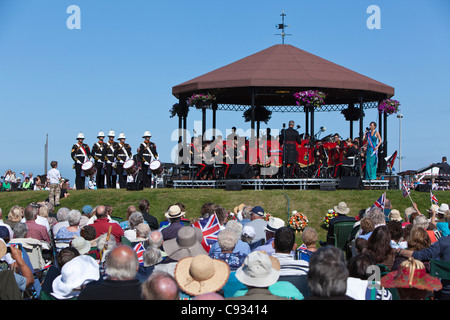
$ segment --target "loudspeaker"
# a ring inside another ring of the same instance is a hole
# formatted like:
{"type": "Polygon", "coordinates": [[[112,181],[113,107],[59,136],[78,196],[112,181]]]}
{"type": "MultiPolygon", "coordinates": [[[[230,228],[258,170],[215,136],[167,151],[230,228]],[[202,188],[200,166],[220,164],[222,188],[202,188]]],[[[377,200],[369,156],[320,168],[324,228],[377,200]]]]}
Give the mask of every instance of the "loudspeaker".
{"type": "Polygon", "coordinates": [[[227,180],[225,183],[225,190],[228,191],[240,191],[242,190],[242,186],[240,181],[227,180]]]}
{"type": "Polygon", "coordinates": [[[246,163],[247,164],[233,164],[230,169],[228,175],[231,178],[250,179],[252,176],[251,169],[250,165],[246,163]]]}
{"type": "Polygon", "coordinates": [[[341,189],[361,189],[362,187],[362,182],[360,177],[358,176],[344,176],[340,178],[339,185],[338,187],[341,189]]]}
{"type": "Polygon", "coordinates": [[[143,186],[141,182],[139,181],[135,182],[128,182],[126,186],[126,189],[129,191],[136,191],[143,190],[143,186]]]}
{"type": "Polygon", "coordinates": [[[424,192],[430,192],[432,187],[430,184],[419,184],[415,187],[415,191],[424,192]]]}
{"type": "Polygon", "coordinates": [[[321,183],[320,186],[320,190],[323,191],[336,191],[336,187],[335,183],[331,183],[333,182],[329,183],[321,183]]]}

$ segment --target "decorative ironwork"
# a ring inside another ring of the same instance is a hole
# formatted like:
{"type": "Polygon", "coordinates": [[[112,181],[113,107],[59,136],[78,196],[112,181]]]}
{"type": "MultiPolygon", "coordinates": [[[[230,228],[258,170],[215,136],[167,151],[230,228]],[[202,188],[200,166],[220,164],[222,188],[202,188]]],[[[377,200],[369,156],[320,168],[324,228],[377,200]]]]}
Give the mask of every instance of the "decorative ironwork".
{"type": "MultiPolygon", "coordinates": [[[[284,112],[295,113],[300,113],[304,112],[304,108],[296,105],[289,106],[265,106],[266,109],[273,112],[279,112],[286,113],[284,112]]],[[[347,104],[334,104],[332,105],[323,105],[314,109],[315,112],[326,112],[341,111],[346,109],[350,106],[347,104]]],[[[226,111],[246,111],[250,107],[249,105],[227,104],[218,104],[217,110],[226,111]]],[[[363,109],[374,109],[378,108],[378,101],[372,102],[363,102],[363,109]]],[[[355,104],[355,108],[359,108],[359,104],[355,104]]]]}

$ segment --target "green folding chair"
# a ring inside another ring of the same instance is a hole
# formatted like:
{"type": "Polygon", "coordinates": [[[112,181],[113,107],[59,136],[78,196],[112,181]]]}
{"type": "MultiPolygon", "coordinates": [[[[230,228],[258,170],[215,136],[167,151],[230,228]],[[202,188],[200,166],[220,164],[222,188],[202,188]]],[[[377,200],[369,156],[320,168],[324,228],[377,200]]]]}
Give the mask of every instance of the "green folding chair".
{"type": "Polygon", "coordinates": [[[343,221],[341,222],[337,222],[334,226],[334,231],[335,247],[337,247],[343,250],[345,249],[345,245],[347,244],[347,241],[353,229],[354,221],[343,221]]]}
{"type": "Polygon", "coordinates": [[[445,261],[433,259],[431,259],[430,262],[430,275],[442,279],[446,280],[450,280],[450,261],[445,261]]]}

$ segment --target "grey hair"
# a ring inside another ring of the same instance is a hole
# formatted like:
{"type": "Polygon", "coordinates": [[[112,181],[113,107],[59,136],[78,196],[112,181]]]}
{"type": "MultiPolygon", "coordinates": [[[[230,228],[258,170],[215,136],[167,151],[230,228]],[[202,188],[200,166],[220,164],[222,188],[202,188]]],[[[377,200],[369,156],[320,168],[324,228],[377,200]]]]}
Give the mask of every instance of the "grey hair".
{"type": "Polygon", "coordinates": [[[427,219],[424,215],[418,215],[415,219],[414,217],[413,225],[419,227],[423,227],[421,228],[427,229],[429,225],[429,221],[427,219]]]}
{"type": "Polygon", "coordinates": [[[58,222],[65,221],[69,220],[68,219],[68,217],[70,210],[70,209],[66,207],[61,207],[57,212],[57,218],[58,222]]]}
{"type": "Polygon", "coordinates": [[[152,266],[162,261],[162,257],[161,252],[160,250],[156,248],[150,247],[144,252],[143,257],[144,262],[144,266],[152,266]]]}
{"type": "Polygon", "coordinates": [[[244,207],[242,211],[242,215],[243,219],[251,219],[251,214],[252,206],[247,205],[245,206],[244,207]]]}
{"type": "Polygon", "coordinates": [[[129,218],[129,224],[131,229],[135,229],[140,223],[144,223],[144,219],[142,213],[138,211],[136,211],[131,214],[129,218]]]}
{"type": "Polygon", "coordinates": [[[366,217],[370,219],[374,222],[375,226],[380,225],[382,225],[386,223],[386,219],[384,214],[382,210],[376,207],[371,209],[370,209],[365,216],[366,217]]]}
{"type": "Polygon", "coordinates": [[[347,288],[347,280],[349,273],[343,251],[337,247],[331,246],[325,246],[319,248],[310,258],[309,266],[310,268],[307,275],[309,289],[313,295],[326,298],[345,295],[347,288]]]}
{"type": "Polygon", "coordinates": [[[70,226],[74,226],[79,225],[81,219],[81,215],[80,211],[73,209],[75,210],[71,210],[68,214],[68,221],[70,226]]]}
{"type": "Polygon", "coordinates": [[[161,232],[156,230],[151,232],[150,233],[148,237],[149,246],[155,248],[160,248],[163,242],[163,236],[161,232]],[[155,238],[157,239],[156,241],[155,238]],[[156,235],[156,237],[154,236],[156,235]]]}
{"type": "Polygon", "coordinates": [[[26,224],[21,222],[20,222],[16,224],[13,229],[14,234],[14,238],[26,238],[27,236],[28,228],[26,224]]]}
{"type": "Polygon", "coordinates": [[[229,251],[234,249],[240,237],[240,235],[236,233],[236,231],[232,229],[228,228],[229,229],[226,228],[218,233],[218,243],[222,251],[229,251]]]}
{"type": "Polygon", "coordinates": [[[236,231],[238,235],[240,235],[242,234],[243,226],[241,223],[236,220],[231,220],[226,223],[225,228],[230,229],[236,231]]]}

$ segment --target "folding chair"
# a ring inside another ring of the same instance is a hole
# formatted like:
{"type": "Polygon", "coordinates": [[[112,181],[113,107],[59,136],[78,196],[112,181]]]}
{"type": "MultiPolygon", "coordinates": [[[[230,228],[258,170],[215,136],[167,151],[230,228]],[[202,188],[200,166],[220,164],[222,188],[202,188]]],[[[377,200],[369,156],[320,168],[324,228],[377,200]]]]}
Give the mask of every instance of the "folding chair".
{"type": "Polygon", "coordinates": [[[450,261],[445,261],[433,259],[431,259],[430,262],[430,275],[445,280],[450,280],[450,261]]]}
{"type": "Polygon", "coordinates": [[[350,235],[353,229],[354,221],[341,221],[343,222],[338,222],[334,224],[334,231],[335,247],[337,247],[343,250],[344,250],[345,246],[350,235]]]}

